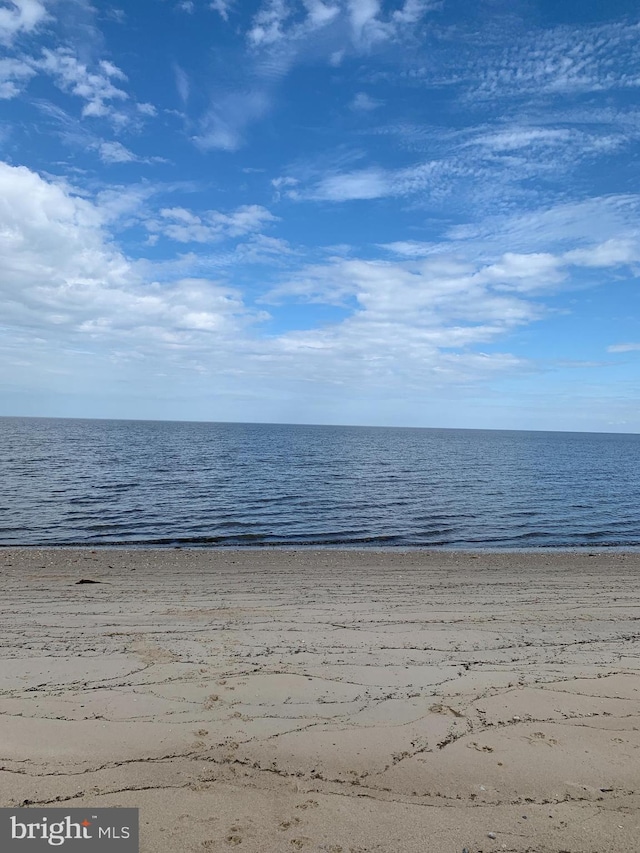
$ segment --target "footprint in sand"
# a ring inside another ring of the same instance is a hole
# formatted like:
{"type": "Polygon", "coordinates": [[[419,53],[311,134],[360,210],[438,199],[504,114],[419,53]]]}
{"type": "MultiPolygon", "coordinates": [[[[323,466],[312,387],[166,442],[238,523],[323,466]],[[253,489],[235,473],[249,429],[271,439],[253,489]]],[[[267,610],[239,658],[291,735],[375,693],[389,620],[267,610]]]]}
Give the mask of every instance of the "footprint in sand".
{"type": "Polygon", "coordinates": [[[280,823],[278,827],[281,831],[285,831],[297,825],[301,822],[299,818],[293,818],[289,820],[285,820],[280,823]]]}
{"type": "Polygon", "coordinates": [[[494,751],[493,748],[487,745],[481,745],[474,741],[475,742],[468,743],[467,746],[468,748],[472,748],[480,752],[486,752],[490,753],[494,751]]]}
{"type": "Polygon", "coordinates": [[[544,743],[551,747],[559,744],[556,738],[547,738],[544,732],[534,732],[529,736],[525,736],[525,739],[532,744],[537,743],[544,743]]]}
{"type": "Polygon", "coordinates": [[[238,845],[242,843],[243,839],[241,833],[243,828],[233,825],[235,826],[230,827],[229,832],[225,839],[226,843],[230,845],[238,845]]]}
{"type": "Polygon", "coordinates": [[[314,800],[310,799],[302,803],[295,806],[296,808],[305,810],[305,809],[318,807],[319,803],[314,800]]]}

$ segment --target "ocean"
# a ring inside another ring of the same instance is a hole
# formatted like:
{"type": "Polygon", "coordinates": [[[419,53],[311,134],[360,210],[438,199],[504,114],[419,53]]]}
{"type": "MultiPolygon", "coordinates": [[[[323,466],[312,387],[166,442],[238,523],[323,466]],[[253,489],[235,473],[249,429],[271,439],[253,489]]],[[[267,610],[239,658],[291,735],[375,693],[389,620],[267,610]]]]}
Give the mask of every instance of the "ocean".
{"type": "Polygon", "coordinates": [[[517,548],[558,547],[640,547],[640,435],[512,431],[23,418],[0,418],[0,545],[247,546],[517,548]]]}

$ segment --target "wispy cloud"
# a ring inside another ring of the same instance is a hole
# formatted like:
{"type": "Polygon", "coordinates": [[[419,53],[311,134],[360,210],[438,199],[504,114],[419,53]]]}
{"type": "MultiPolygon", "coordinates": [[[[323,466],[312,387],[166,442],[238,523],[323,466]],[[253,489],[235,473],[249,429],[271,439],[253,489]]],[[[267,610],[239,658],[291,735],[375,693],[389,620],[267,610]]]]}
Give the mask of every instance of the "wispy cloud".
{"type": "Polygon", "coordinates": [[[20,59],[10,58],[4,58],[0,60],[0,99],[10,99],[15,97],[20,94],[27,82],[34,76],[36,72],[31,64],[20,59]]]}
{"type": "Polygon", "coordinates": [[[491,64],[477,66],[475,70],[479,82],[473,86],[474,95],[493,98],[520,97],[530,94],[564,95],[640,87],[640,51],[638,47],[639,23],[616,23],[577,29],[562,27],[518,37],[513,44],[497,56],[489,54],[491,64]]]}
{"type": "Polygon", "coordinates": [[[215,11],[226,21],[228,20],[230,12],[234,4],[234,0],[210,0],[209,5],[210,8],[215,11]]]}
{"type": "Polygon", "coordinates": [[[370,112],[377,109],[383,105],[382,101],[373,98],[365,92],[357,92],[350,104],[352,110],[359,112],[370,112]]]}
{"type": "Polygon", "coordinates": [[[312,177],[313,169],[307,170],[311,177],[305,185],[301,179],[288,175],[275,180],[279,189],[289,186],[285,193],[292,200],[301,200],[343,202],[409,195],[433,187],[442,180],[442,174],[448,170],[453,171],[455,165],[442,161],[429,161],[398,169],[387,169],[377,166],[346,171],[334,171],[330,170],[318,177],[312,177]]]}
{"type": "Polygon", "coordinates": [[[57,48],[56,50],[44,49],[42,57],[34,63],[37,68],[51,75],[60,88],[82,99],[85,103],[82,110],[83,116],[108,117],[120,120],[121,117],[113,103],[128,100],[128,94],[113,81],[126,81],[126,75],[110,61],[102,60],[91,70],[67,48],[57,48]]]}
{"type": "Polygon", "coordinates": [[[175,63],[174,62],[173,67],[177,92],[184,107],[189,99],[190,89],[189,77],[182,67],[175,63]]]}
{"type": "MultiPolygon", "coordinates": [[[[246,83],[231,90],[213,95],[211,105],[201,120],[202,131],[194,136],[195,143],[205,150],[213,148],[234,151],[243,144],[245,133],[249,126],[266,115],[276,100],[275,92],[279,83],[297,63],[314,61],[326,64],[335,64],[343,59],[347,52],[355,55],[398,40],[411,33],[411,26],[431,9],[437,8],[439,4],[409,0],[399,9],[385,16],[378,0],[336,0],[330,3],[319,0],[304,0],[298,3],[287,0],[266,0],[254,15],[246,34],[249,53],[244,60],[246,83]]],[[[375,100],[363,97],[354,103],[356,109],[372,109],[375,100]]]]}
{"type": "Polygon", "coordinates": [[[8,4],[0,7],[0,43],[10,44],[17,36],[23,33],[29,33],[33,31],[49,18],[45,2],[41,0],[7,0],[8,4]]]}
{"type": "Polygon", "coordinates": [[[258,205],[246,205],[228,213],[211,210],[197,214],[182,207],[164,208],[159,211],[159,217],[148,220],[145,224],[147,229],[154,234],[161,234],[178,242],[212,243],[227,238],[236,238],[258,231],[278,219],[266,209],[258,205]]]}
{"type": "Polygon", "coordinates": [[[244,143],[244,131],[252,123],[263,117],[268,111],[271,105],[271,97],[266,89],[252,89],[247,91],[224,94],[214,99],[211,105],[200,120],[200,132],[192,138],[198,147],[204,150],[216,149],[230,151],[235,151],[244,143]]]}
{"type": "Polygon", "coordinates": [[[640,351],[640,343],[621,343],[623,344],[618,344],[607,347],[607,351],[613,353],[623,353],[640,351]]]}

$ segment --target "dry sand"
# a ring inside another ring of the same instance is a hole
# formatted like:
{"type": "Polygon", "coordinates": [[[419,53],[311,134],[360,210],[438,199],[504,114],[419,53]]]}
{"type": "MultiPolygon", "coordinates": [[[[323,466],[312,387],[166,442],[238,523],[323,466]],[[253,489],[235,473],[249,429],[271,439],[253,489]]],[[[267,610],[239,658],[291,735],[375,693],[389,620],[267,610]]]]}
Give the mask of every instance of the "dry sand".
{"type": "Polygon", "coordinates": [[[2,662],[0,666],[0,805],[139,806],[142,853],[197,851],[452,853],[502,851],[596,853],[640,851],[640,554],[415,552],[5,549],[0,552],[2,590],[2,662]],[[78,585],[83,577],[103,583],[78,585]]]}

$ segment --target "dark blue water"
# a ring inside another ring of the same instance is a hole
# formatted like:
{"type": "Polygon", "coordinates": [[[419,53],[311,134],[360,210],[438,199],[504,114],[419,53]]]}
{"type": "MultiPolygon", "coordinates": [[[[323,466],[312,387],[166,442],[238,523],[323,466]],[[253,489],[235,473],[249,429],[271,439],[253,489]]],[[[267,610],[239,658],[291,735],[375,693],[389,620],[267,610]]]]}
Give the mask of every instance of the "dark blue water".
{"type": "Polygon", "coordinates": [[[94,544],[341,546],[557,547],[640,546],[640,435],[157,422],[0,418],[0,544],[94,544]]]}

